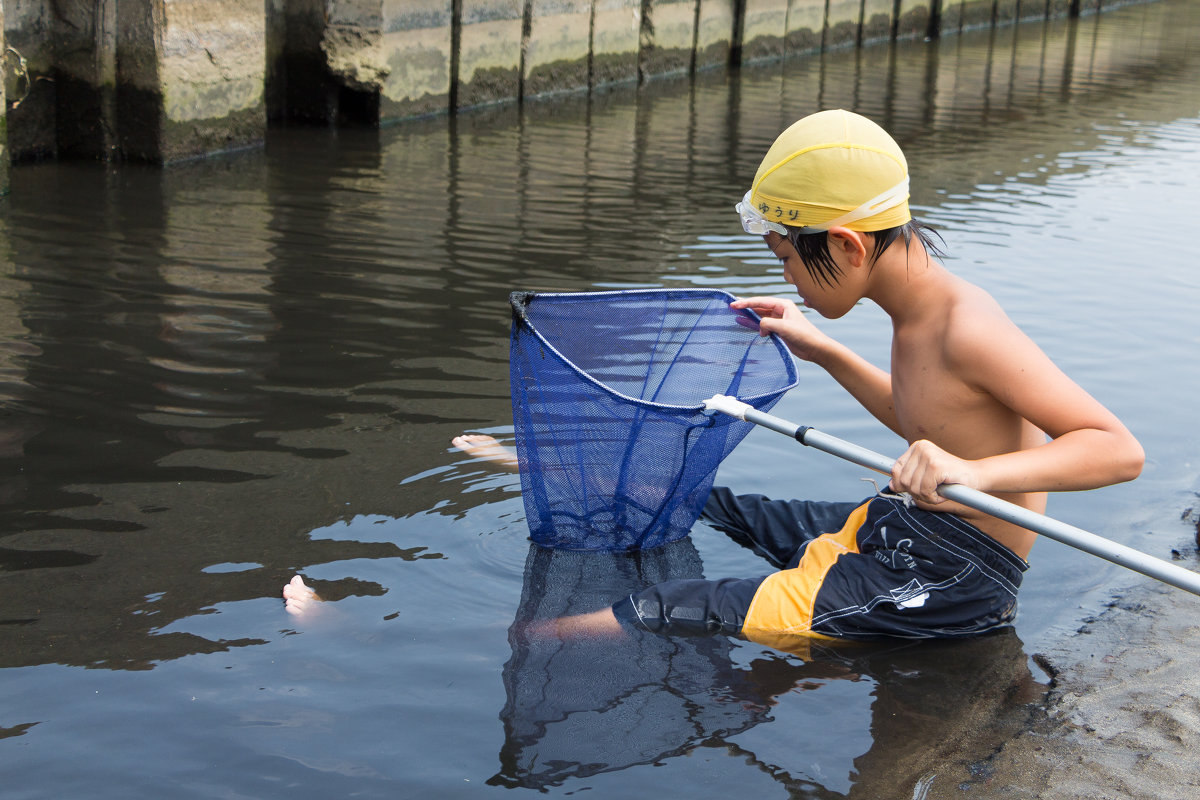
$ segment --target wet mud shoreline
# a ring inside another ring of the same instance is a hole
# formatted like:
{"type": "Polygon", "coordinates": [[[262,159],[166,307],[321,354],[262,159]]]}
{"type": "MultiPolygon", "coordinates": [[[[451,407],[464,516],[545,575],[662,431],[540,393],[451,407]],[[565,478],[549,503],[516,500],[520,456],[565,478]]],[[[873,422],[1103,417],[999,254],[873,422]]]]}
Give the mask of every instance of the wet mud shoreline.
{"type": "MultiPolygon", "coordinates": [[[[1032,713],[1026,730],[1006,741],[986,761],[947,765],[912,796],[926,800],[955,797],[1015,797],[1045,800],[1183,800],[1200,797],[1200,618],[1196,613],[1200,598],[1146,578],[1123,591],[1072,635],[1032,656],[1049,676],[1050,687],[1043,706],[1032,713]]],[[[1194,569],[1195,550],[1191,547],[1186,557],[1194,569]]]]}

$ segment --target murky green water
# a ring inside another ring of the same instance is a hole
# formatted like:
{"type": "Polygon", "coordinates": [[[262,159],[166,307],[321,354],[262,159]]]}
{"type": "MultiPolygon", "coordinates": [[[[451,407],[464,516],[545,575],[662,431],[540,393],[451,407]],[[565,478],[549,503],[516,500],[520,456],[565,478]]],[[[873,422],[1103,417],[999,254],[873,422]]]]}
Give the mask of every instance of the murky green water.
{"type": "MultiPolygon", "coordinates": [[[[794,119],[820,107],[850,107],[890,127],[909,155],[916,212],[944,232],[954,270],[985,287],[1070,374],[1123,417],[1148,450],[1147,470],[1136,483],[1052,500],[1052,515],[1194,568],[1183,515],[1200,487],[1195,415],[1200,265],[1191,234],[1200,166],[1200,16],[1189,3],[1158,1],[1072,22],[1058,21],[764,66],[621,91],[370,131],[276,130],[265,149],[161,172],[130,166],[20,166],[0,214],[0,761],[6,797],[443,797],[591,791],[602,797],[912,797],[920,777],[959,781],[940,756],[976,760],[1020,720],[1045,679],[1027,657],[1090,613],[1132,575],[1051,541],[1036,545],[1015,632],[964,644],[785,654],[729,640],[640,637],[624,649],[524,642],[521,620],[602,606],[634,587],[665,576],[758,574],[761,562],[702,525],[687,540],[635,557],[554,553],[529,546],[517,479],[464,459],[446,446],[463,429],[510,434],[506,340],[509,290],[685,285],[786,293],[777,261],[739,228],[733,209],[772,138],[794,119]],[[283,613],[278,589],[298,570],[335,602],[325,622],[299,627],[283,613]]],[[[738,490],[850,500],[864,495],[864,471],[758,430],[724,463],[719,479],[738,490]]],[[[801,382],[775,412],[888,454],[902,447],[824,376],[801,365],[801,382]]],[[[866,305],[825,328],[874,361],[886,364],[889,328],[879,309],[866,305]]]]}

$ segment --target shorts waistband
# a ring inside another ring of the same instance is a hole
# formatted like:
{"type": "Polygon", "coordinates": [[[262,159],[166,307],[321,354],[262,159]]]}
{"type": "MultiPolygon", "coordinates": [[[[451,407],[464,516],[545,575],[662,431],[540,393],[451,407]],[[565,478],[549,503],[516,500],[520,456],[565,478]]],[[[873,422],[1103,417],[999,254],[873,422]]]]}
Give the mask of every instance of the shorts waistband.
{"type": "Polygon", "coordinates": [[[873,530],[886,516],[898,517],[906,527],[927,539],[932,545],[956,551],[994,570],[1018,587],[1029,564],[1010,549],[959,516],[944,512],[929,511],[906,503],[900,497],[876,496],[869,501],[867,520],[863,530],[873,530]]]}

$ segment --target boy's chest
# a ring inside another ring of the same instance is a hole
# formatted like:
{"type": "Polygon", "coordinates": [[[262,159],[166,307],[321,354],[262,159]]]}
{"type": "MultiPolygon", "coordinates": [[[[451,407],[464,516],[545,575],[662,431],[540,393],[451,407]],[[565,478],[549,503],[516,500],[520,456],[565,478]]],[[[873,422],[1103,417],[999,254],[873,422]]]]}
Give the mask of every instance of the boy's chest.
{"type": "Polygon", "coordinates": [[[969,386],[944,358],[940,348],[933,346],[916,346],[911,342],[898,341],[893,343],[891,369],[893,407],[905,437],[910,441],[920,438],[928,439],[944,446],[948,439],[956,439],[959,426],[989,405],[990,398],[969,386]]]}

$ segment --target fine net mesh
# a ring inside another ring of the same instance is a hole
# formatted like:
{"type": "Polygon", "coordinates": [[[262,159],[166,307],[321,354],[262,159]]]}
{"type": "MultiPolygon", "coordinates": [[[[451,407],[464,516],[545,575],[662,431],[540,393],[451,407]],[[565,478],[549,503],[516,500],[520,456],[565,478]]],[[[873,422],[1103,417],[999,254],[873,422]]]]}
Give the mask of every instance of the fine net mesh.
{"type": "Polygon", "coordinates": [[[532,540],[545,546],[586,550],[627,550],[654,547],[686,535],[699,516],[719,465],[753,425],[721,413],[705,414],[703,401],[717,394],[731,395],[765,412],[797,381],[791,356],[776,336],[760,337],[755,314],[728,308],[734,296],[721,291],[696,289],[654,290],[576,293],[514,293],[510,353],[510,384],[524,504],[532,540]]]}

